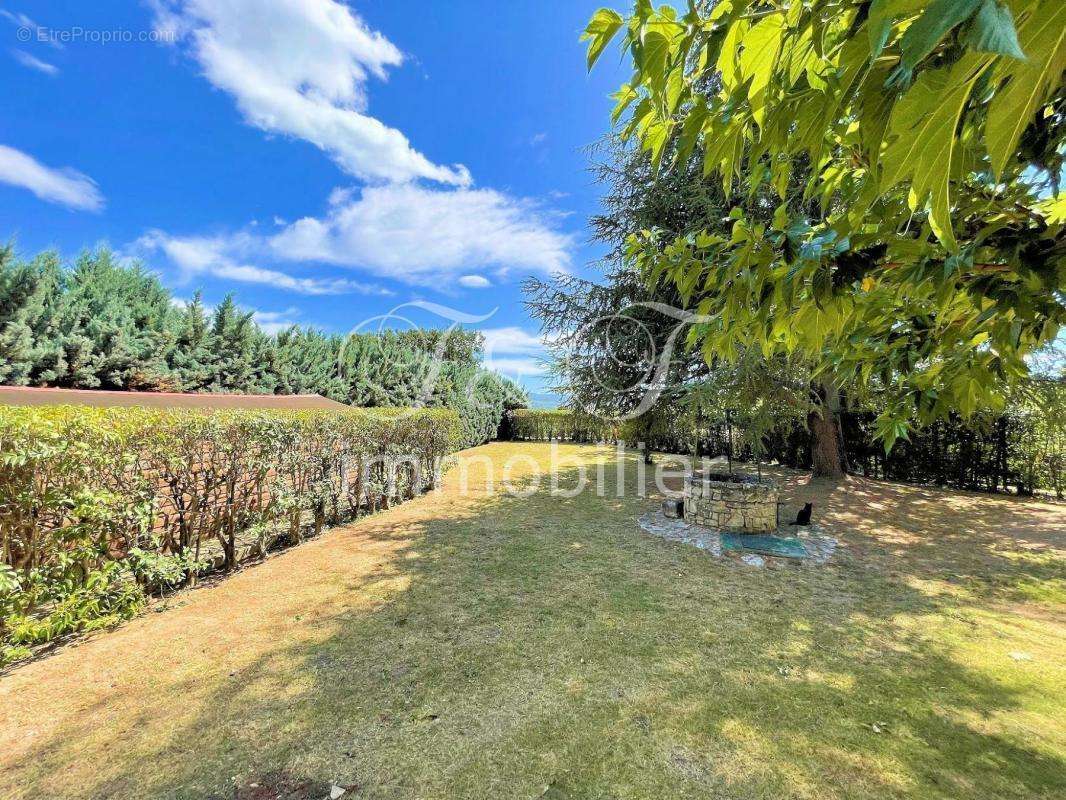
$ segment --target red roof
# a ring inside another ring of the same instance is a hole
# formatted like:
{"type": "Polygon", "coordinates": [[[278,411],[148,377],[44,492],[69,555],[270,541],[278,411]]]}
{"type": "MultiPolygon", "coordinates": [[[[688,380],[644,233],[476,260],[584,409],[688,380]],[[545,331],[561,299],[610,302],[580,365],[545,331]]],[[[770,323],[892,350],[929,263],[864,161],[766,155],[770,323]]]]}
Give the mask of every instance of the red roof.
{"type": "Polygon", "coordinates": [[[84,405],[98,407],[140,406],[162,408],[221,409],[230,408],[288,410],[321,409],[344,410],[350,407],[319,395],[249,395],[210,393],[180,393],[142,392],[0,386],[0,405],[84,405]]]}

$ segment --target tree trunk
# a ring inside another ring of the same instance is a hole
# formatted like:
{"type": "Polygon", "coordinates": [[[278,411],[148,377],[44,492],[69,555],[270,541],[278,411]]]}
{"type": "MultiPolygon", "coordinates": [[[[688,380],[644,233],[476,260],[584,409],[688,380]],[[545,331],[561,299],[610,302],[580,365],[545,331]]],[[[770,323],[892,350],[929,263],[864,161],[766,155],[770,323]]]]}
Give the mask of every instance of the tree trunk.
{"type": "Polygon", "coordinates": [[[732,428],[731,411],[727,407],[726,412],[727,447],[726,451],[728,470],[728,474],[732,479],[733,471],[733,453],[732,428]]]}
{"type": "Polygon", "coordinates": [[[837,388],[827,381],[821,384],[818,394],[821,401],[820,409],[812,410],[808,417],[808,423],[812,436],[812,469],[814,477],[840,478],[846,475],[849,469],[845,450],[843,433],[840,420],[840,396],[837,388]]]}
{"type": "Polygon", "coordinates": [[[1007,426],[1007,420],[1005,416],[1001,416],[998,420],[997,425],[997,480],[996,484],[993,488],[998,490],[998,483],[1001,479],[1003,486],[1003,491],[1008,493],[1009,471],[1009,463],[1008,454],[1009,446],[1007,426]]]}
{"type": "Polygon", "coordinates": [[[302,536],[301,525],[302,520],[301,510],[297,507],[290,511],[289,531],[290,543],[294,545],[301,543],[302,536]]]}

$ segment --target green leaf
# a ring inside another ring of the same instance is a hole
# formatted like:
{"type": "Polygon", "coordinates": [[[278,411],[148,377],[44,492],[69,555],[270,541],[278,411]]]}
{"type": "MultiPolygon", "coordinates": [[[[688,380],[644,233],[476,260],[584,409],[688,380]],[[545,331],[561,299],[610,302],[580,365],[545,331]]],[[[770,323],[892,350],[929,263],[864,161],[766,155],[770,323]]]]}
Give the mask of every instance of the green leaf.
{"type": "Polygon", "coordinates": [[[657,170],[660,164],[664,148],[669,136],[669,128],[661,121],[657,119],[651,122],[641,136],[642,147],[650,153],[653,168],[657,170]]]}
{"type": "Polygon", "coordinates": [[[1038,206],[1039,210],[1043,215],[1049,225],[1066,225],[1066,192],[1059,192],[1058,194],[1045,199],[1038,206]]]}
{"type": "Polygon", "coordinates": [[[636,63],[652,93],[661,95],[665,93],[669,78],[670,70],[668,69],[672,52],[672,41],[660,26],[656,28],[645,30],[640,45],[636,50],[636,63]]]}
{"type": "Polygon", "coordinates": [[[906,31],[900,39],[901,61],[891,80],[894,85],[909,82],[910,75],[921,60],[931,53],[950,30],[969,19],[977,9],[982,0],[933,0],[925,11],[906,31]]]}
{"type": "Polygon", "coordinates": [[[873,0],[870,5],[868,15],[867,30],[870,42],[871,56],[877,59],[887,43],[895,20],[901,17],[918,12],[927,4],[928,0],[873,0]]]}
{"type": "Polygon", "coordinates": [[[684,65],[679,65],[669,72],[666,84],[665,91],[665,108],[663,109],[666,116],[672,117],[676,113],[685,85],[685,76],[684,65]]]}
{"type": "Polygon", "coordinates": [[[740,44],[749,28],[749,23],[745,20],[737,20],[730,25],[724,38],[716,66],[720,73],[723,88],[728,92],[732,90],[738,82],[738,51],[740,44]]]}
{"type": "Polygon", "coordinates": [[[994,0],[983,0],[982,5],[975,16],[964,40],[967,45],[976,51],[1005,55],[1020,59],[1025,59],[1025,55],[1019,43],[1012,13],[1009,8],[994,0]]]}
{"type": "Polygon", "coordinates": [[[589,41],[587,60],[587,67],[590,71],[600,55],[623,24],[623,18],[613,9],[600,8],[593,16],[581,37],[581,41],[589,41]]]}
{"type": "Polygon", "coordinates": [[[789,85],[795,85],[809,69],[815,69],[819,61],[812,39],[812,31],[810,26],[805,26],[794,32],[788,42],[786,53],[789,85]]]}
{"type": "Polygon", "coordinates": [[[616,104],[611,113],[611,118],[612,124],[616,124],[622,115],[633,101],[639,96],[630,84],[624,84],[617,92],[610,96],[616,100],[616,104]]]}
{"type": "MultiPolygon", "coordinates": [[[[892,93],[881,91],[862,91],[858,97],[858,106],[859,138],[872,161],[877,161],[886,132],[895,98],[892,93]]],[[[881,86],[888,75],[888,68],[876,66],[871,68],[869,80],[873,87],[881,86]]]]}
{"type": "Polygon", "coordinates": [[[763,19],[747,32],[742,41],[743,47],[739,61],[739,68],[741,79],[748,82],[748,96],[755,120],[761,125],[765,115],[766,91],[773,74],[781,47],[785,21],[782,14],[771,14],[763,19]]]}
{"type": "Polygon", "coordinates": [[[623,141],[627,141],[632,137],[634,133],[647,127],[650,123],[650,119],[654,114],[654,110],[650,98],[644,96],[640,101],[634,110],[628,123],[623,129],[620,134],[623,141]]]}
{"type": "Polygon", "coordinates": [[[999,77],[1006,80],[1006,85],[997,92],[989,108],[986,126],[986,140],[993,167],[997,177],[1001,175],[1014,155],[1022,134],[1060,80],[1066,66],[1066,3],[1061,0],[1044,0],[1021,21],[1018,31],[1020,47],[1027,55],[1028,60],[1002,62],[999,77]]]}
{"type": "Polygon", "coordinates": [[[708,114],[708,110],[704,100],[699,98],[688,113],[682,126],[682,131],[678,141],[674,163],[686,164],[699,137],[708,114]]]}
{"type": "Polygon", "coordinates": [[[977,80],[991,62],[991,57],[972,53],[965,56],[951,68],[943,68],[923,73],[915,84],[896,104],[891,116],[890,135],[894,137],[884,153],[881,186],[883,191],[908,180],[911,184],[909,201],[912,210],[922,206],[929,196],[929,221],[934,233],[947,249],[954,251],[958,249],[950,221],[950,177],[957,144],[956,132],[963,110],[977,80]]]}

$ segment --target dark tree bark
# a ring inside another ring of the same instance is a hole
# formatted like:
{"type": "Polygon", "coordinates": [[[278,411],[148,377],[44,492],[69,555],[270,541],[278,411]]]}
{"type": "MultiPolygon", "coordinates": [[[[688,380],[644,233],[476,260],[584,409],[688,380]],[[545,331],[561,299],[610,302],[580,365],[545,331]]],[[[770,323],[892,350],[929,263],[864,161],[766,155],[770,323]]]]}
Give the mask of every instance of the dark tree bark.
{"type": "Polygon", "coordinates": [[[828,381],[822,383],[817,393],[820,401],[820,407],[808,415],[808,425],[812,435],[812,470],[815,477],[842,478],[848,473],[849,468],[840,418],[841,405],[839,390],[828,381]]]}

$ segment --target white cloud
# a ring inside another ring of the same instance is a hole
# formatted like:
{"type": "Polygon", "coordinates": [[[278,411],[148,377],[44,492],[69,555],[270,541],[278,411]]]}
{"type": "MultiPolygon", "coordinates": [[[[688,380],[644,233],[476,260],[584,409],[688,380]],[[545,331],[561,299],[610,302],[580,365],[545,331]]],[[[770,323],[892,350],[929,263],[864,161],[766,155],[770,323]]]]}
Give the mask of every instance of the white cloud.
{"type": "Polygon", "coordinates": [[[253,319],[264,332],[270,335],[275,335],[298,324],[299,309],[291,307],[283,311],[270,311],[254,310],[253,319]]]}
{"type": "Polygon", "coordinates": [[[133,255],[147,257],[161,252],[189,278],[204,274],[228,280],[266,285],[279,289],[312,295],[328,295],[353,293],[387,295],[392,293],[380,286],[342,279],[330,278],[296,277],[281,271],[245,263],[247,255],[257,249],[260,240],[248,234],[214,237],[175,237],[158,230],[149,232],[136,241],[131,248],[133,255]]]}
{"type": "Polygon", "coordinates": [[[545,338],[532,334],[516,326],[505,327],[480,330],[484,337],[484,366],[512,378],[541,375],[547,372],[547,365],[543,362],[545,338]]]}
{"type": "Polygon", "coordinates": [[[510,354],[538,354],[542,352],[545,342],[543,338],[529,333],[516,326],[509,326],[500,328],[480,330],[484,337],[484,347],[487,354],[505,353],[510,354]]]}
{"type": "Polygon", "coordinates": [[[380,33],[372,30],[341,0],[148,0],[155,10],[155,25],[169,34],[164,40],[181,43],[213,85],[233,96],[246,121],[263,129],[304,139],[327,151],[344,170],[375,185],[334,189],[322,214],[290,222],[274,217],[277,234],[252,237],[246,232],[217,238],[158,236],[155,245],[184,267],[234,279],[271,283],[298,291],[335,291],[338,281],[323,286],[250,263],[318,263],[351,268],[419,286],[485,288],[514,270],[554,273],[567,271],[574,237],[558,230],[560,215],[542,210],[536,203],[489,189],[472,189],[467,169],[437,165],[415,150],[401,132],[388,127],[367,114],[367,82],[404,62],[403,53],[380,33]],[[458,188],[429,188],[418,181],[431,180],[458,188]]]}
{"type": "Polygon", "coordinates": [[[346,171],[365,180],[406,181],[422,178],[454,185],[468,185],[471,177],[465,167],[436,165],[411,146],[405,135],[365,113],[367,104],[365,85],[370,75],[384,80],[387,68],[402,64],[403,54],[379,32],[373,31],[346,5],[335,0],[151,0],[156,12],[156,27],[168,32],[167,41],[184,41],[210,83],[233,96],[246,121],[264,130],[285,134],[311,142],[329,154],[346,171]]]}
{"type": "Polygon", "coordinates": [[[498,278],[516,269],[553,273],[567,270],[572,237],[555,229],[553,218],[540,212],[535,204],[488,189],[432,190],[421,186],[394,184],[363,189],[358,195],[349,189],[332,192],[326,214],[280,225],[276,235],[260,234],[248,226],[244,231],[213,236],[174,236],[162,231],[150,231],[135,244],[134,253],[161,252],[188,274],[205,273],[231,280],[260,283],[307,294],[390,293],[376,285],[335,278],[296,277],[274,267],[281,262],[341,266],[414,285],[446,289],[452,285],[480,288],[491,285],[487,278],[470,270],[491,269],[498,278]]]}
{"type": "Polygon", "coordinates": [[[363,269],[409,283],[435,286],[477,268],[493,268],[503,275],[513,268],[551,273],[564,272],[569,266],[572,237],[557,230],[553,219],[540,212],[536,204],[489,189],[435,190],[408,184],[364,188],[357,198],[346,196],[333,203],[323,218],[307,217],[294,222],[269,241],[278,258],[294,261],[315,261],[363,269]]]}
{"type": "Polygon", "coordinates": [[[51,76],[53,76],[59,73],[58,67],[41,60],[26,52],[17,49],[11,52],[16,61],[28,68],[36,70],[51,76]]]}
{"type": "Polygon", "coordinates": [[[335,207],[349,204],[355,191],[352,187],[337,187],[332,190],[327,200],[329,207],[335,207]]]}
{"type": "Polygon", "coordinates": [[[27,29],[31,32],[32,38],[39,42],[43,41],[47,42],[50,46],[56,49],[63,49],[62,44],[53,37],[47,35],[47,30],[40,27],[35,21],[24,14],[20,13],[13,13],[0,8],[0,16],[6,19],[14,25],[23,28],[27,29]]]}
{"type": "Polygon", "coordinates": [[[104,207],[104,199],[97,186],[91,178],[71,168],[53,168],[43,165],[28,154],[0,144],[0,182],[28,189],[43,200],[82,210],[99,211],[104,207]]]}
{"type": "Polygon", "coordinates": [[[541,375],[547,373],[547,366],[542,362],[533,358],[486,358],[483,363],[486,368],[495,371],[508,377],[517,378],[536,375],[541,375]]]}

